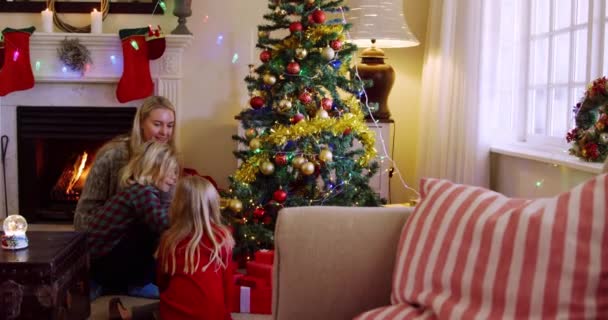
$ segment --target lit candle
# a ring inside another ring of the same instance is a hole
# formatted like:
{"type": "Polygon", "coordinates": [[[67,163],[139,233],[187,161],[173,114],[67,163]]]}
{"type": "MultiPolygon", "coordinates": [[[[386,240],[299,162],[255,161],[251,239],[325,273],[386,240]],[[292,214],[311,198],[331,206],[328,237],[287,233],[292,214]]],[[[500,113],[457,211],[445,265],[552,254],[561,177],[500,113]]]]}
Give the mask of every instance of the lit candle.
{"type": "Polygon", "coordinates": [[[51,11],[47,8],[47,9],[41,12],[42,18],[42,31],[48,33],[53,32],[53,12],[51,11]]]}
{"type": "Polygon", "coordinates": [[[91,13],[91,33],[99,34],[102,33],[102,13],[98,11],[95,8],[91,13]]]}

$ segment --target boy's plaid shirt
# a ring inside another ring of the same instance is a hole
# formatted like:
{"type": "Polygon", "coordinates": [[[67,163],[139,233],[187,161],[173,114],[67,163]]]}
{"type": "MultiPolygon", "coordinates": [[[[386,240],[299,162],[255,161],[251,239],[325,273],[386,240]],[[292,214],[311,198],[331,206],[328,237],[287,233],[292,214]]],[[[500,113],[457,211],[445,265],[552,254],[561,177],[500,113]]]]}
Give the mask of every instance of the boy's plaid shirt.
{"type": "Polygon", "coordinates": [[[142,222],[155,232],[159,234],[163,231],[168,228],[168,211],[169,203],[161,203],[160,196],[160,192],[156,187],[147,185],[133,184],[112,197],[100,208],[93,212],[88,228],[88,242],[91,258],[97,258],[109,253],[119,242],[125,234],[129,226],[135,222],[142,222]]]}

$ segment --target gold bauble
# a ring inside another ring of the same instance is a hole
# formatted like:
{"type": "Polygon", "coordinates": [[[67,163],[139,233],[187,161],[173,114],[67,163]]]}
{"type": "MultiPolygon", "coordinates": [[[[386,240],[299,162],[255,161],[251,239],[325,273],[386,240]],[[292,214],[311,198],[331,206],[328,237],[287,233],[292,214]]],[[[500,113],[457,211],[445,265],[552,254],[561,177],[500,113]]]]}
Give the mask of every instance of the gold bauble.
{"type": "Polygon", "coordinates": [[[264,83],[268,85],[272,85],[276,83],[276,77],[274,75],[270,74],[265,74],[263,77],[263,79],[264,83]]]}
{"type": "Polygon", "coordinates": [[[277,6],[275,9],[274,13],[278,16],[281,17],[283,17],[287,14],[286,10],[282,9],[281,8],[277,6]]]}
{"type": "Polygon", "coordinates": [[[293,158],[291,164],[293,168],[298,169],[302,166],[301,165],[307,162],[307,159],[301,156],[296,156],[298,157],[293,158]]]}
{"type": "Polygon", "coordinates": [[[261,140],[257,138],[255,138],[250,140],[249,145],[250,149],[259,149],[262,145],[261,140]]]}
{"type": "Polygon", "coordinates": [[[273,173],[275,169],[274,164],[269,161],[265,161],[261,163],[259,167],[261,173],[262,173],[265,175],[269,175],[273,173]]]}
{"type": "Polygon", "coordinates": [[[245,133],[246,138],[251,139],[257,136],[257,132],[254,128],[250,128],[246,130],[245,133]]]}
{"type": "Polygon", "coordinates": [[[318,111],[317,109],[316,116],[318,118],[328,118],[330,117],[328,112],[327,111],[323,109],[319,109],[318,111]]]}
{"type": "Polygon", "coordinates": [[[335,52],[331,47],[327,46],[321,50],[321,55],[325,60],[330,61],[335,57],[335,52]]]}
{"type": "Polygon", "coordinates": [[[279,109],[280,111],[284,111],[288,110],[292,107],[292,103],[290,100],[286,99],[282,99],[279,103],[279,109]]]}
{"type": "Polygon", "coordinates": [[[331,151],[327,149],[324,149],[320,151],[319,156],[319,160],[323,161],[324,162],[331,162],[333,158],[333,155],[331,151]]]}
{"type": "Polygon", "coordinates": [[[220,198],[220,209],[223,210],[230,206],[231,199],[225,198],[220,198]]]}
{"type": "Polygon", "coordinates": [[[302,59],[306,58],[306,57],[308,53],[306,49],[302,48],[298,48],[295,50],[295,54],[296,58],[301,60],[302,59]]]}
{"type": "Polygon", "coordinates": [[[238,213],[243,209],[243,205],[241,201],[240,200],[235,198],[230,200],[229,207],[233,212],[238,213]]]}
{"type": "Polygon", "coordinates": [[[304,175],[310,175],[314,173],[315,169],[315,167],[313,163],[311,162],[306,162],[301,165],[300,170],[304,175]]]}
{"type": "Polygon", "coordinates": [[[261,30],[259,31],[258,32],[258,37],[261,38],[265,38],[269,37],[269,33],[270,32],[261,30]]]}

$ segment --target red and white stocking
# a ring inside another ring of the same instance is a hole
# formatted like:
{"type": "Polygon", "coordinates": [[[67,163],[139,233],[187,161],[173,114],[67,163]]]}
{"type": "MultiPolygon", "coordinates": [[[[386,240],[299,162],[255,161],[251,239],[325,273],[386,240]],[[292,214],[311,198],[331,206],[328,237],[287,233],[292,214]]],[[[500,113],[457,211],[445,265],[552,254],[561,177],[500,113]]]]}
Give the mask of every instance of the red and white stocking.
{"type": "Polygon", "coordinates": [[[123,60],[123,73],[118,85],[116,93],[117,100],[122,103],[138,99],[145,98],[153,94],[154,88],[154,84],[151,77],[148,54],[148,46],[146,42],[146,38],[149,28],[122,29],[118,32],[122,42],[123,60]]]}
{"type": "Polygon", "coordinates": [[[30,62],[30,36],[35,31],[35,27],[21,29],[16,29],[6,28],[2,31],[4,39],[4,55],[2,69],[0,69],[0,96],[4,96],[15,91],[31,89],[34,85],[34,78],[30,62]]]}

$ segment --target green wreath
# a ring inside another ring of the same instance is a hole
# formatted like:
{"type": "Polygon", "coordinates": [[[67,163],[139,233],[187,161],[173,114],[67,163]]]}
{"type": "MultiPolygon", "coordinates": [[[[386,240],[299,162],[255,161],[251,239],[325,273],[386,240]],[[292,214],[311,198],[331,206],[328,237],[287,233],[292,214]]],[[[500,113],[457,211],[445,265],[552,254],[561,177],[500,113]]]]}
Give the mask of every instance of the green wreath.
{"type": "Polygon", "coordinates": [[[588,87],[581,101],[574,106],[575,120],[576,127],[567,133],[566,137],[567,143],[572,143],[572,147],[569,149],[570,153],[586,161],[595,162],[602,162],[608,157],[608,79],[604,76],[593,81],[588,87]]]}

